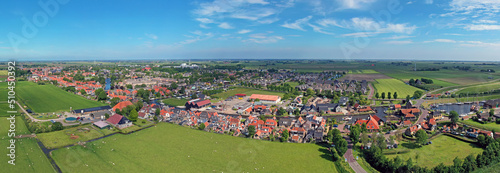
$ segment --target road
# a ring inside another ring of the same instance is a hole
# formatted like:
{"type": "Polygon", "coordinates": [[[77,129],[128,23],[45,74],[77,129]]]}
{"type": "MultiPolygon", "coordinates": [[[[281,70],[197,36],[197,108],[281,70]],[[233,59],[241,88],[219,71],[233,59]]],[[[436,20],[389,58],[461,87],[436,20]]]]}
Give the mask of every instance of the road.
{"type": "Polygon", "coordinates": [[[348,163],[349,163],[350,167],[357,173],[366,173],[366,172],[358,163],[354,157],[352,149],[353,149],[353,145],[350,139],[346,139],[348,142],[348,149],[344,155],[344,158],[346,158],[348,163]]]}

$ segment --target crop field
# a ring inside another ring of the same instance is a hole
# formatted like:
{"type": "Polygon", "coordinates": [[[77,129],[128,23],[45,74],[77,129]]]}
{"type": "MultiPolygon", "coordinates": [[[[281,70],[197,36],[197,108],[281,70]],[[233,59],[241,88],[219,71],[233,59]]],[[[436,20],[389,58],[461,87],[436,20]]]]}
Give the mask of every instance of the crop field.
{"type": "Polygon", "coordinates": [[[497,83],[492,83],[488,84],[478,85],[465,88],[456,92],[457,94],[464,93],[464,94],[471,93],[476,93],[487,92],[493,90],[500,89],[500,82],[495,82],[497,83]]]}
{"type": "Polygon", "coordinates": [[[187,101],[190,101],[186,99],[169,98],[168,98],[161,101],[163,102],[163,103],[167,105],[174,106],[184,106],[187,101]]]}
{"type": "Polygon", "coordinates": [[[334,164],[327,155],[328,151],[319,145],[313,144],[281,143],[249,139],[200,131],[172,124],[161,123],[154,127],[128,135],[116,135],[86,144],[86,147],[76,146],[56,150],[52,152],[54,159],[63,172],[164,172],[167,168],[169,172],[254,172],[258,171],[269,172],[311,172],[337,172],[334,164]],[[293,159],[294,164],[290,164],[290,159],[293,159]]]}
{"type": "Polygon", "coordinates": [[[16,92],[18,99],[22,101],[21,103],[24,103],[32,110],[37,113],[55,112],[64,111],[69,111],[71,106],[73,110],[74,109],[79,109],[95,107],[99,106],[103,106],[107,105],[96,101],[88,100],[82,97],[65,91],[55,86],[51,85],[39,85],[35,83],[29,82],[17,82],[16,92]]]}
{"type": "MultiPolygon", "coordinates": [[[[24,138],[22,139],[17,139],[15,144],[16,146],[16,156],[15,165],[8,164],[9,158],[7,155],[10,151],[4,148],[0,151],[0,155],[3,155],[0,158],[0,165],[2,168],[2,172],[55,172],[55,171],[47,158],[39,147],[37,143],[36,139],[30,138],[24,138]]],[[[5,147],[9,146],[10,144],[9,140],[12,139],[8,135],[8,131],[10,123],[5,116],[7,116],[4,112],[0,112],[0,146],[5,147]]],[[[30,134],[20,116],[16,116],[16,135],[30,134]]]]}
{"type": "Polygon", "coordinates": [[[402,151],[409,150],[409,152],[400,154],[386,154],[387,157],[391,159],[395,158],[397,156],[406,161],[408,158],[412,158],[414,164],[428,168],[432,168],[436,166],[441,163],[443,163],[446,165],[452,165],[455,157],[462,159],[466,157],[470,154],[474,155],[474,158],[477,154],[482,153],[483,149],[470,143],[464,142],[449,136],[442,135],[432,140],[432,144],[418,147],[413,143],[402,142],[397,149],[387,150],[386,149],[385,153],[398,151],[402,151]]]}
{"type": "Polygon", "coordinates": [[[398,95],[398,98],[404,98],[408,95],[413,96],[414,92],[421,89],[416,88],[412,86],[406,84],[399,80],[395,79],[376,79],[374,83],[374,87],[376,88],[377,92],[381,94],[383,92],[388,93],[390,91],[392,95],[396,91],[398,95]]]}
{"type": "Polygon", "coordinates": [[[277,95],[281,97],[283,97],[285,93],[270,91],[254,89],[246,88],[233,88],[235,89],[228,90],[228,91],[212,95],[214,96],[225,99],[229,97],[239,93],[244,94],[250,95],[253,94],[260,94],[273,95],[277,95]]]}
{"type": "Polygon", "coordinates": [[[6,70],[0,70],[0,76],[7,76],[8,75],[8,71],[6,70]]]}

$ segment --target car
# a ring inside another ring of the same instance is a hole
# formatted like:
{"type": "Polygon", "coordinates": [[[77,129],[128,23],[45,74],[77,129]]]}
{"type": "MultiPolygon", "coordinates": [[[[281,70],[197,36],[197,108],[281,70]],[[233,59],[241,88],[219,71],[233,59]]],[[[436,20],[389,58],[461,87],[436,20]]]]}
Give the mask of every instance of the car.
{"type": "Polygon", "coordinates": [[[336,124],[334,124],[333,127],[338,127],[338,125],[336,124]]]}
{"type": "Polygon", "coordinates": [[[390,134],[390,131],[389,131],[384,134],[390,134]]]}

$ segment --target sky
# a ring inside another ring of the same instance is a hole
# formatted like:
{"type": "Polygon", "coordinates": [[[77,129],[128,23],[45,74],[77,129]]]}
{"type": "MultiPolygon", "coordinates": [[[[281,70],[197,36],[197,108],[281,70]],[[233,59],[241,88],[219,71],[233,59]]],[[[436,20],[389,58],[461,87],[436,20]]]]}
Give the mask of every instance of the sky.
{"type": "Polygon", "coordinates": [[[167,0],[161,1],[143,0],[139,1],[123,0],[42,0],[38,1],[4,1],[0,7],[0,59],[37,60],[115,60],[138,59],[338,59],[342,60],[363,59],[415,60],[461,60],[500,61],[500,0],[247,0],[167,0]]]}

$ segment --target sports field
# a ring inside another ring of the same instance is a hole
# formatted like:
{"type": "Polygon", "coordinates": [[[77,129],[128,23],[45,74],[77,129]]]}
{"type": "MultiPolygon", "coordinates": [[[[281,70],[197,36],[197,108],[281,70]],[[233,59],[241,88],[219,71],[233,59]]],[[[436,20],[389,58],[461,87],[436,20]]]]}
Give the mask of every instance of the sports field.
{"type": "Polygon", "coordinates": [[[244,94],[250,95],[253,94],[258,94],[273,95],[277,95],[281,97],[285,96],[284,95],[284,93],[271,91],[260,90],[256,89],[244,88],[237,88],[229,90],[228,91],[212,95],[214,96],[225,99],[229,97],[239,93],[244,94]]]}
{"type": "Polygon", "coordinates": [[[441,163],[443,163],[446,165],[452,165],[455,157],[462,159],[471,154],[475,156],[480,153],[482,153],[483,149],[474,145],[470,143],[464,142],[449,136],[441,135],[436,138],[432,139],[432,144],[418,147],[414,143],[402,142],[397,149],[387,150],[384,152],[388,158],[392,159],[398,156],[405,161],[409,158],[413,158],[414,164],[428,168],[432,168],[436,166],[441,163]],[[388,152],[393,153],[397,151],[403,152],[409,150],[409,152],[400,154],[387,154],[388,152]]]}
{"type": "Polygon", "coordinates": [[[35,83],[23,81],[24,82],[17,82],[16,92],[18,99],[22,101],[21,103],[24,103],[32,110],[37,113],[55,112],[64,111],[69,111],[71,106],[73,110],[76,109],[90,108],[92,107],[105,106],[106,104],[95,101],[89,100],[82,97],[65,91],[55,86],[51,85],[39,85],[35,83]]]}
{"type": "Polygon", "coordinates": [[[63,172],[164,172],[168,169],[168,172],[261,172],[337,172],[334,164],[326,154],[327,150],[316,144],[281,143],[249,139],[200,131],[168,123],[161,123],[154,127],[128,135],[118,134],[86,144],[86,147],[76,146],[56,150],[52,152],[54,159],[63,172]]]}
{"type": "Polygon", "coordinates": [[[398,98],[404,98],[408,95],[413,96],[414,92],[421,89],[408,85],[399,80],[395,79],[376,79],[374,83],[374,87],[376,88],[377,92],[381,94],[382,92],[386,93],[391,92],[392,95],[396,91],[398,95],[398,98]]]}
{"type": "Polygon", "coordinates": [[[163,103],[167,105],[174,106],[184,106],[187,101],[190,101],[186,99],[169,98],[168,98],[161,101],[163,102],[163,103]]]}

